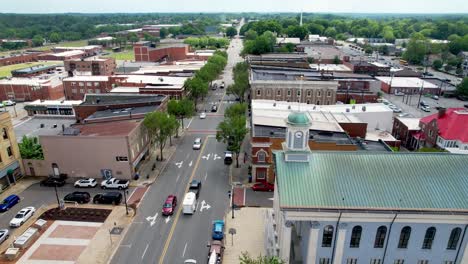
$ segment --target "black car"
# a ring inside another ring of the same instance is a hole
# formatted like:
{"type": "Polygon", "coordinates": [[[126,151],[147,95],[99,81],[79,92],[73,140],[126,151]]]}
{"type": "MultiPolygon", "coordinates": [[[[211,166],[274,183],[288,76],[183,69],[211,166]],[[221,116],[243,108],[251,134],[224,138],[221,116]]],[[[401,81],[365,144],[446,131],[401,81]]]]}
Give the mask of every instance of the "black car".
{"type": "Polygon", "coordinates": [[[56,186],[57,187],[61,187],[65,185],[66,183],[65,179],[61,178],[50,177],[40,182],[40,185],[43,186],[52,187],[56,186]]]}
{"type": "Polygon", "coordinates": [[[191,192],[195,193],[197,199],[199,198],[199,194],[201,190],[201,181],[197,180],[192,180],[189,187],[189,192],[191,192]]]}
{"type": "Polygon", "coordinates": [[[217,112],[217,108],[218,110],[217,105],[213,105],[211,108],[211,112],[217,112]]]}
{"type": "Polygon", "coordinates": [[[98,204],[96,203],[103,204],[110,204],[117,205],[121,203],[122,199],[122,194],[119,192],[109,192],[105,193],[102,193],[95,195],[93,199],[93,203],[98,204]]]}
{"type": "Polygon", "coordinates": [[[76,202],[81,204],[84,203],[88,203],[90,200],[91,195],[87,192],[75,192],[68,194],[64,197],[64,201],[67,202],[76,202]]]}

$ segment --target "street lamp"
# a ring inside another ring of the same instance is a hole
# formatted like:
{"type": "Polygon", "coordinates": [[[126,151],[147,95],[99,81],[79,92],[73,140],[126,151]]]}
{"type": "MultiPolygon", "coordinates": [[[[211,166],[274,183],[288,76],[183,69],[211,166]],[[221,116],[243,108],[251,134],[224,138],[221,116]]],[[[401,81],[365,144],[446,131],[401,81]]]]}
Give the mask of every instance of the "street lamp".
{"type": "Polygon", "coordinates": [[[234,200],[234,192],[232,188],[232,191],[228,191],[228,195],[230,199],[231,197],[231,203],[232,219],[236,218],[235,217],[234,214],[234,207],[235,209],[234,200]]]}
{"type": "Polygon", "coordinates": [[[57,201],[58,207],[59,209],[60,207],[60,199],[59,198],[56,184],[54,182],[54,188],[57,201]]]}
{"type": "Polygon", "coordinates": [[[128,209],[127,199],[126,192],[127,194],[127,190],[123,190],[124,197],[124,201],[126,210],[126,215],[127,215],[129,214],[128,209]]]}

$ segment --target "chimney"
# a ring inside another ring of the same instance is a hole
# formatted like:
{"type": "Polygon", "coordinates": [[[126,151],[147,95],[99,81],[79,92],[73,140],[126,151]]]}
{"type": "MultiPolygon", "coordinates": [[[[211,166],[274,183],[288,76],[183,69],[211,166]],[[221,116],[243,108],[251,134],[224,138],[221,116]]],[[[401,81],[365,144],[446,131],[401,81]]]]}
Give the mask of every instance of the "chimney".
{"type": "Polygon", "coordinates": [[[438,112],[438,118],[441,118],[445,116],[446,112],[446,108],[443,108],[441,107],[438,112]]]}

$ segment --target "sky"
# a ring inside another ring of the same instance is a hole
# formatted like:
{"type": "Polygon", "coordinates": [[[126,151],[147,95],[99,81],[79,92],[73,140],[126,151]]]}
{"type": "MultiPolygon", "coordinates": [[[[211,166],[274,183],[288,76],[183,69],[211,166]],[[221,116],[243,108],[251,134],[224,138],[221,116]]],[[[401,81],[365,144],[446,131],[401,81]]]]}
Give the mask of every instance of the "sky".
{"type": "Polygon", "coordinates": [[[165,12],[301,12],[348,13],[468,13],[468,0],[462,0],[341,0],[228,0],[113,0],[0,0],[3,2],[0,12],[5,13],[63,13],[68,12],[91,13],[106,13],[165,12]]]}

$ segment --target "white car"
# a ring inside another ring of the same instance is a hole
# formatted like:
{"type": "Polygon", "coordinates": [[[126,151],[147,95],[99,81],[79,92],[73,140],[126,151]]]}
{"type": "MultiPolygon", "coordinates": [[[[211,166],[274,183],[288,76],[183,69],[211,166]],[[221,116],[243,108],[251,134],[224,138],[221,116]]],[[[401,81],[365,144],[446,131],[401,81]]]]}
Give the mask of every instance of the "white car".
{"type": "Polygon", "coordinates": [[[5,240],[9,238],[9,230],[7,229],[0,229],[0,244],[4,242],[5,240]]]}
{"type": "Polygon", "coordinates": [[[10,227],[19,227],[28,220],[32,216],[33,216],[36,209],[33,207],[26,207],[19,211],[15,216],[10,222],[10,227]]]}
{"type": "Polygon", "coordinates": [[[193,149],[195,150],[199,150],[201,148],[202,144],[201,138],[196,138],[193,144],[193,149]]]}
{"type": "Polygon", "coordinates": [[[93,178],[87,178],[85,179],[81,179],[77,181],[74,183],[74,187],[79,188],[92,188],[96,187],[97,183],[97,181],[93,178]]]}
{"type": "Polygon", "coordinates": [[[200,119],[205,119],[206,117],[206,113],[204,112],[203,111],[200,115],[200,119]]]}
{"type": "Polygon", "coordinates": [[[16,105],[16,102],[15,102],[11,100],[7,100],[2,102],[4,104],[2,105],[8,106],[12,106],[16,105]]]}

